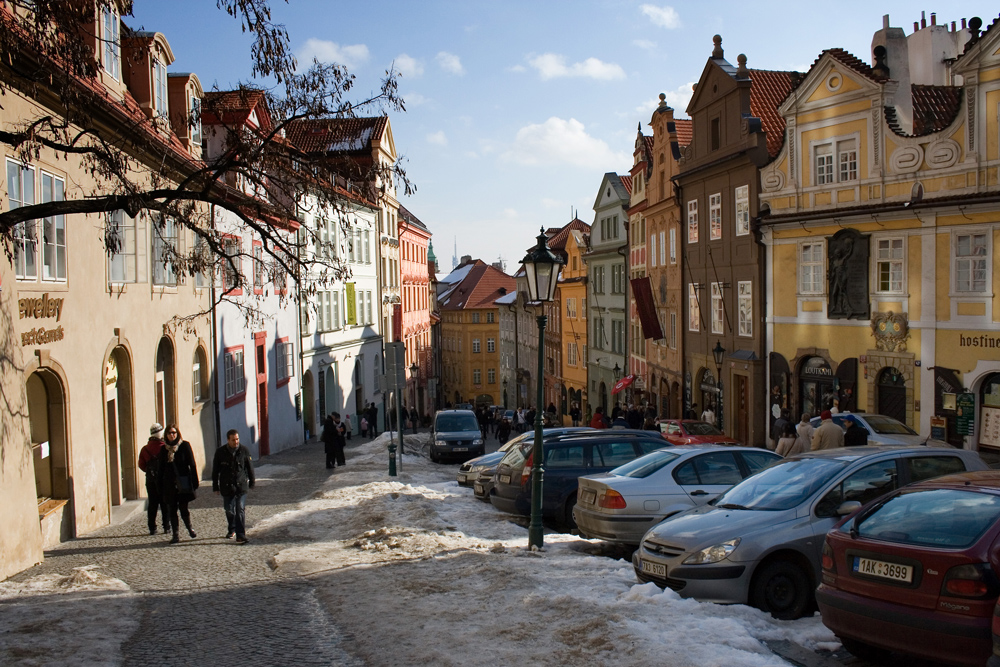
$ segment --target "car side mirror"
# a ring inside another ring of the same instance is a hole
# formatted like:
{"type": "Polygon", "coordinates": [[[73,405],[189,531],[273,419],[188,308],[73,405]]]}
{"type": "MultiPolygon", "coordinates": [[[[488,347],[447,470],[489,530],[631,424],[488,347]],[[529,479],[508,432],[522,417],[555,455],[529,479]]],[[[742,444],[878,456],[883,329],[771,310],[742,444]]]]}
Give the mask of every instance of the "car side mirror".
{"type": "Polygon", "coordinates": [[[858,501],[846,501],[839,505],[836,511],[836,515],[842,517],[853,513],[861,508],[862,504],[858,501]]]}

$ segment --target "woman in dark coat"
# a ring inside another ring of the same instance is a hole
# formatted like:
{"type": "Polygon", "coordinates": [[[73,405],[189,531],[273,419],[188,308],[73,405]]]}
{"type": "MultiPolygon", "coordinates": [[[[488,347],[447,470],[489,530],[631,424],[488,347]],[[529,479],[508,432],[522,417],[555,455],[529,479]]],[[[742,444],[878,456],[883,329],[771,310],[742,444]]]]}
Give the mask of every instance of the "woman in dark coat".
{"type": "Polygon", "coordinates": [[[178,511],[191,538],[195,538],[196,534],[192,527],[188,505],[196,496],[195,492],[199,483],[199,475],[192,448],[188,441],[183,440],[176,424],[171,424],[166,428],[164,446],[159,453],[159,488],[168,510],[172,532],[171,544],[179,542],[179,532],[178,511]]]}

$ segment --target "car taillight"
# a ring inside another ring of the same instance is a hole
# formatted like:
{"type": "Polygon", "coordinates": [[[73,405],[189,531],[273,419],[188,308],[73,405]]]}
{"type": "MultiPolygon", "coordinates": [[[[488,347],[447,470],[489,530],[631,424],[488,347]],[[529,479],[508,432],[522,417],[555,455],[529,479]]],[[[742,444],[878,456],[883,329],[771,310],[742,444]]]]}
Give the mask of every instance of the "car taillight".
{"type": "Polygon", "coordinates": [[[626,502],[623,496],[618,492],[613,490],[609,490],[600,496],[598,503],[599,507],[610,509],[622,509],[626,508],[626,502]]]}
{"type": "Polygon", "coordinates": [[[521,481],[521,485],[523,486],[528,483],[531,477],[532,472],[533,460],[533,452],[526,457],[522,470],[521,481]]]}
{"type": "Polygon", "coordinates": [[[968,564],[952,567],[946,574],[943,584],[941,594],[947,596],[970,598],[980,598],[995,597],[1000,590],[996,578],[989,565],[985,563],[968,564]]]}
{"type": "Polygon", "coordinates": [[[824,570],[836,573],[836,567],[835,563],[834,552],[828,540],[825,540],[822,551],[822,568],[824,570]]]}

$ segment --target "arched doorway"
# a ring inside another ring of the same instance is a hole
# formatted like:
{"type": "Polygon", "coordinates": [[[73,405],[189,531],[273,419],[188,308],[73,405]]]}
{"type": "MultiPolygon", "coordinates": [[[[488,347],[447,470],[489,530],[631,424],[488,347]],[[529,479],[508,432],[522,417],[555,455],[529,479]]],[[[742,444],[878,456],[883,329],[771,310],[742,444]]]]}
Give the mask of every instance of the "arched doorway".
{"type": "MultiPolygon", "coordinates": [[[[105,363],[104,376],[107,473],[109,482],[110,505],[121,505],[125,500],[139,499],[139,486],[136,465],[138,455],[136,450],[131,359],[126,349],[119,345],[113,349],[105,363]]],[[[166,420],[158,422],[164,426],[171,421],[166,420]]]]}
{"type": "Polygon", "coordinates": [[[885,367],[877,377],[877,413],[894,418],[906,424],[906,393],[905,380],[900,372],[895,367],[885,367]]]}
{"type": "Polygon", "coordinates": [[[339,413],[342,408],[342,401],[340,400],[339,383],[339,373],[338,362],[335,361],[325,369],[325,383],[324,381],[325,395],[324,404],[325,410],[322,411],[321,417],[325,419],[326,415],[335,411],[339,413]]]}
{"type": "Polygon", "coordinates": [[[157,349],[155,371],[155,384],[154,389],[156,420],[162,425],[177,422],[175,363],[174,347],[170,339],[164,335],[161,339],[157,349]]]}
{"type": "Polygon", "coordinates": [[[302,392],[302,405],[303,423],[305,431],[305,436],[308,440],[315,432],[315,416],[314,405],[315,403],[313,381],[313,375],[311,370],[306,370],[303,375],[302,392]]]}
{"type": "Polygon", "coordinates": [[[63,384],[59,376],[51,370],[43,368],[30,374],[26,381],[26,389],[31,443],[34,467],[36,490],[43,543],[45,547],[74,538],[75,533],[74,508],[72,493],[69,444],[66,423],[66,398],[63,384]]]}
{"type": "Polygon", "coordinates": [[[834,373],[826,359],[818,356],[812,356],[804,359],[799,368],[799,414],[805,413],[811,416],[819,415],[823,411],[831,408],[833,399],[837,397],[834,373]]]}

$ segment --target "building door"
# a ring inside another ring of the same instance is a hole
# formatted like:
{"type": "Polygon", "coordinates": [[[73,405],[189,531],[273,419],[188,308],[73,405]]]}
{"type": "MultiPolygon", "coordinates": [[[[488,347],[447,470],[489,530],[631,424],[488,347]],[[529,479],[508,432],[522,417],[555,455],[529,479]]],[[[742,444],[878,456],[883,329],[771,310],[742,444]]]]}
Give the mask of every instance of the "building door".
{"type": "MultiPolygon", "coordinates": [[[[137,474],[137,452],[135,446],[132,413],[131,368],[128,355],[123,347],[117,347],[112,352],[105,365],[106,441],[106,454],[108,465],[109,493],[111,505],[119,505],[126,500],[140,498],[137,474]]],[[[157,380],[157,415],[161,414],[161,389],[164,382],[157,380]]]]}
{"type": "Polygon", "coordinates": [[[176,413],[176,394],[174,349],[171,340],[166,337],[162,337],[158,346],[156,361],[155,381],[157,421],[164,426],[177,422],[176,413]]]}
{"type": "Polygon", "coordinates": [[[878,377],[877,398],[877,413],[894,418],[906,424],[906,394],[905,381],[897,369],[893,367],[887,367],[881,371],[878,377]]]}
{"type": "Polygon", "coordinates": [[[254,340],[256,367],[257,409],[259,456],[265,456],[269,454],[269,423],[267,377],[266,332],[254,333],[254,340]]]}
{"type": "Polygon", "coordinates": [[[36,489],[44,546],[48,546],[71,539],[75,536],[75,517],[70,469],[70,457],[66,415],[65,393],[59,376],[50,370],[41,368],[29,376],[25,383],[36,489]]]}
{"type": "Polygon", "coordinates": [[[734,375],[736,394],[732,397],[735,402],[735,426],[736,432],[734,437],[743,444],[752,445],[749,441],[750,436],[749,429],[749,380],[746,376],[740,375],[734,375]]]}
{"type": "Polygon", "coordinates": [[[315,416],[314,403],[313,378],[311,370],[307,370],[303,375],[302,394],[302,399],[303,421],[305,432],[304,436],[308,440],[315,432],[315,416]]]}

